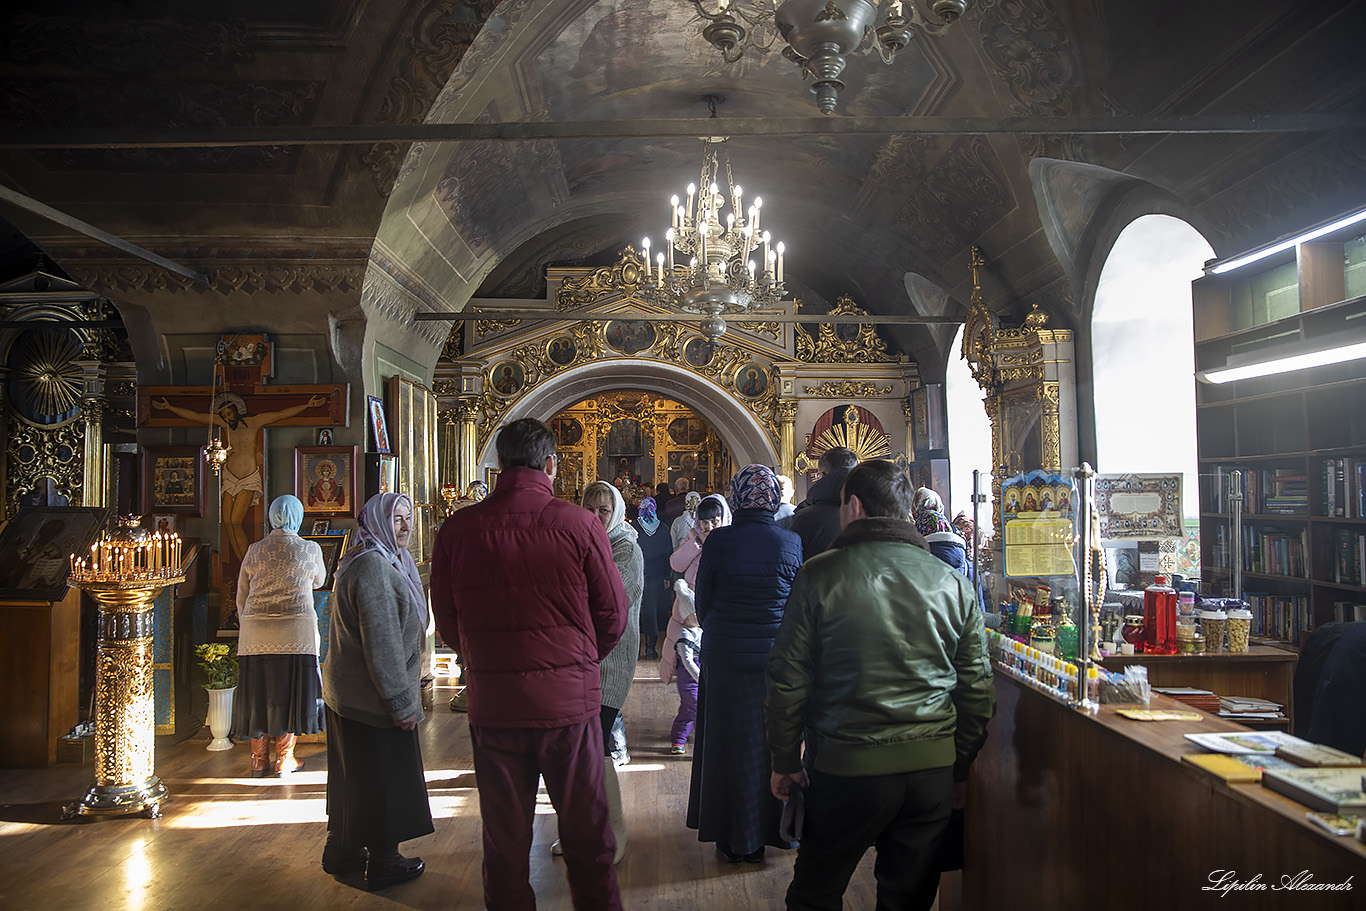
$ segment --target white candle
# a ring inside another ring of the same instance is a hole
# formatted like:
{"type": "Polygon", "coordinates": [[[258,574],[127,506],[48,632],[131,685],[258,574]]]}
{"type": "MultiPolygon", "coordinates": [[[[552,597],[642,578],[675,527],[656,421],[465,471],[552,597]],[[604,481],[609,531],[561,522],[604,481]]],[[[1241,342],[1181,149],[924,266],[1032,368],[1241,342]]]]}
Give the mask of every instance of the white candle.
{"type": "Polygon", "coordinates": [[[663,253],[659,253],[657,256],[658,278],[658,282],[662,287],[664,283],[664,262],[665,258],[663,253]]]}
{"type": "Polygon", "coordinates": [[[690,183],[687,188],[686,222],[691,222],[693,218],[694,208],[694,196],[696,192],[696,186],[690,183]]]}
{"type": "Polygon", "coordinates": [[[679,198],[677,195],[673,195],[670,202],[671,214],[671,225],[677,228],[679,216],[679,198]]]}
{"type": "Polygon", "coordinates": [[[782,284],[784,276],[784,258],[785,246],[781,241],[776,246],[777,252],[777,281],[782,284]]]}

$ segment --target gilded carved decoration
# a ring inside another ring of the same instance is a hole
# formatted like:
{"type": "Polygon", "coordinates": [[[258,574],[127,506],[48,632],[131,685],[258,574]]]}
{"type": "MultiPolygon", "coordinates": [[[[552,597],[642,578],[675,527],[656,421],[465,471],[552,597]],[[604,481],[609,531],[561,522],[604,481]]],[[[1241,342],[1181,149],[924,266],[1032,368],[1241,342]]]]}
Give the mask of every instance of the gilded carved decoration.
{"type": "Polygon", "coordinates": [[[433,390],[436,395],[441,396],[455,396],[460,394],[460,382],[457,380],[441,380],[433,383],[433,390]]]}
{"type": "Polygon", "coordinates": [[[487,334],[500,331],[520,325],[522,321],[521,319],[508,319],[504,320],[490,319],[480,319],[475,321],[476,333],[481,337],[487,334]]]}
{"type": "Polygon", "coordinates": [[[625,300],[639,288],[645,267],[644,261],[633,247],[627,246],[621,252],[620,258],[613,266],[599,268],[582,277],[565,279],[556,293],[555,304],[557,310],[588,309],[625,300]]]}
{"type": "MultiPolygon", "coordinates": [[[[899,357],[888,352],[886,345],[872,324],[857,324],[851,322],[820,322],[817,336],[814,340],[802,324],[795,324],[797,359],[807,362],[830,363],[881,363],[898,361],[899,357]],[[856,325],[856,334],[849,335],[849,327],[856,325]]],[[[868,316],[868,312],[860,308],[847,296],[840,296],[835,308],[828,313],[817,315],[819,319],[824,320],[839,316],[868,316]]]]}
{"type": "Polygon", "coordinates": [[[74,421],[52,429],[45,429],[19,422],[11,422],[6,449],[8,468],[8,494],[5,504],[6,516],[12,516],[18,511],[19,499],[23,494],[34,489],[43,478],[53,478],[58,492],[73,504],[83,503],[83,455],[86,429],[84,422],[74,421]]]}
{"type": "Polygon", "coordinates": [[[780,339],[780,325],[776,322],[738,321],[734,323],[736,327],[757,335],[768,335],[776,341],[780,339]]]}
{"type": "Polygon", "coordinates": [[[449,361],[458,359],[461,355],[463,347],[463,340],[465,323],[457,321],[448,334],[443,344],[440,359],[449,361]]]}
{"type": "Polygon", "coordinates": [[[824,398],[845,398],[868,397],[889,394],[893,388],[892,384],[880,388],[873,382],[845,380],[839,382],[827,381],[815,387],[805,385],[804,390],[806,394],[824,398]]]}

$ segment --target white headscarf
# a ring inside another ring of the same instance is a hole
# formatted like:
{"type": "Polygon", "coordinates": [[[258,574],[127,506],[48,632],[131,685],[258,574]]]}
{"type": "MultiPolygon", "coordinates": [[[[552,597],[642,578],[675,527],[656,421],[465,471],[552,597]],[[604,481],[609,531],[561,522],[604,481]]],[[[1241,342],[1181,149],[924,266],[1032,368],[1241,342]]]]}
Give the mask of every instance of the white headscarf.
{"type": "Polygon", "coordinates": [[[602,480],[591,482],[585,489],[580,503],[587,509],[590,501],[596,501],[610,495],[613,506],[613,511],[606,529],[609,541],[616,543],[621,537],[628,537],[633,542],[637,540],[638,535],[635,529],[625,522],[625,502],[620,492],[614,485],[602,480]]]}
{"type": "Polygon", "coordinates": [[[410,498],[403,494],[387,492],[374,495],[364,505],[359,518],[359,544],[351,549],[342,559],[337,570],[338,577],[364,552],[373,550],[381,554],[407,581],[419,611],[426,613],[426,595],[415,562],[407,549],[398,547],[393,528],[393,515],[400,503],[406,503],[411,511],[412,505],[410,498]]]}

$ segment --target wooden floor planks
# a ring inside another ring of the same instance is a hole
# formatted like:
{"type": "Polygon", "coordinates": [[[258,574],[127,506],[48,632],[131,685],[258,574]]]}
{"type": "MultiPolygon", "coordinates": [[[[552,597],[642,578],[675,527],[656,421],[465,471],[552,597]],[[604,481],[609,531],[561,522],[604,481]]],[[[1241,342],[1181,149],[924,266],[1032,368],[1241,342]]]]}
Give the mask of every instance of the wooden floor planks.
{"type": "MultiPolygon", "coordinates": [[[[415,881],[373,894],[363,891],[361,877],[332,878],[318,865],[325,832],[325,744],[302,744],[298,750],[306,768],[288,780],[247,779],[248,752],[245,743],[225,752],[207,752],[208,730],[187,741],[157,750],[157,770],[172,795],[159,819],[124,818],[61,823],[60,806],[83,795],[93,781],[93,765],[62,765],[40,770],[0,770],[0,907],[10,911],[60,909],[67,911],[198,911],[229,906],[258,911],[350,911],[354,909],[482,909],[481,832],[466,717],[446,708],[453,690],[438,686],[433,710],[422,726],[422,743],[436,833],[402,845],[402,851],[426,858],[427,872],[415,881]]],[[[692,756],[667,753],[669,728],[677,705],[676,691],[659,683],[652,663],[642,662],[625,711],[632,762],[619,772],[630,833],[629,851],[617,870],[625,908],[658,911],[772,911],[782,909],[795,853],[770,849],[763,865],[726,865],[684,825],[692,756]]],[[[557,832],[553,810],[543,792],[534,825],[532,879],[541,911],[571,911],[563,863],[549,853],[557,832]]],[[[850,885],[845,907],[854,911],[875,905],[871,851],[850,885]]]]}

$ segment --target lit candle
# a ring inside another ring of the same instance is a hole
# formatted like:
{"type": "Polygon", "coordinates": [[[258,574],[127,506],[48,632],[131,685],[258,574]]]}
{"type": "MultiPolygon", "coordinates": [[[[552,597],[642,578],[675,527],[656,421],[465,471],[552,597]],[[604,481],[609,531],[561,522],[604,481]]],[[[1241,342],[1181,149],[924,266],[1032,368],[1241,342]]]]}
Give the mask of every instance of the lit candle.
{"type": "Polygon", "coordinates": [[[729,234],[734,230],[735,216],[733,212],[727,215],[727,234],[729,234]]]}
{"type": "Polygon", "coordinates": [[[673,195],[670,201],[672,226],[677,227],[678,225],[679,213],[679,198],[677,195],[673,195]]]}
{"type": "Polygon", "coordinates": [[[650,248],[651,244],[648,236],[642,239],[643,254],[642,258],[645,266],[646,275],[644,276],[647,282],[650,277],[650,248]]]}
{"type": "Polygon", "coordinates": [[[694,207],[694,196],[696,192],[696,186],[690,182],[687,189],[686,221],[690,223],[693,219],[694,207]]]}
{"type": "Polygon", "coordinates": [[[666,246],[668,254],[668,264],[670,272],[673,272],[674,265],[675,232],[671,228],[666,235],[666,246]]]}
{"type": "Polygon", "coordinates": [[[761,236],[764,248],[764,256],[763,260],[765,264],[765,271],[771,274],[773,261],[770,249],[770,243],[771,237],[769,232],[764,232],[761,236]]]}
{"type": "Polygon", "coordinates": [[[661,287],[664,283],[664,262],[665,258],[663,252],[657,254],[658,281],[661,287]]]}
{"type": "Polygon", "coordinates": [[[754,201],[753,226],[756,233],[759,231],[761,213],[762,201],[761,197],[756,196],[754,201]]]}
{"type": "Polygon", "coordinates": [[[770,280],[776,282],[776,254],[769,252],[768,255],[767,272],[770,280]]]}
{"type": "Polygon", "coordinates": [[[784,275],[784,258],[785,246],[781,241],[776,245],[777,253],[777,280],[781,285],[784,275]]]}
{"type": "Polygon", "coordinates": [[[744,209],[742,203],[743,190],[741,186],[738,185],[734,187],[733,208],[736,213],[743,213],[744,209]]]}
{"type": "Polygon", "coordinates": [[[756,274],[756,262],[752,259],[748,261],[748,270],[750,274],[750,278],[751,282],[754,281],[756,274]]]}

